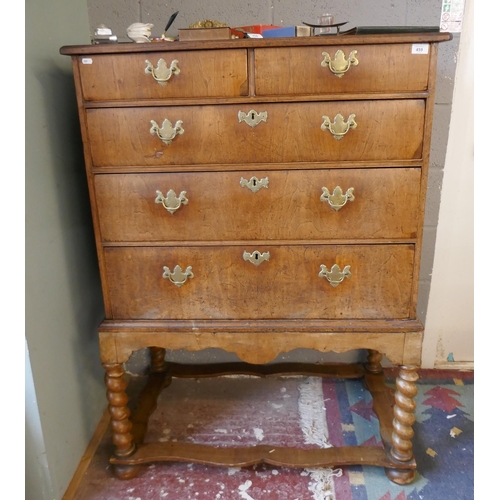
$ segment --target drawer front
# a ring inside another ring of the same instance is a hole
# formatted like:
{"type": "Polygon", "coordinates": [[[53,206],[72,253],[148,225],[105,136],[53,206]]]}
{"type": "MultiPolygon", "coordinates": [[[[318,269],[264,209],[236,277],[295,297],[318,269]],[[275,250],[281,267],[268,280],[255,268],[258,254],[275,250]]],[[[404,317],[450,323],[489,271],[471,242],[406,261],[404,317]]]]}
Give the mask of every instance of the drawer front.
{"type": "Polygon", "coordinates": [[[105,263],[107,270],[108,294],[114,319],[207,319],[216,318],[231,319],[312,318],[332,319],[337,318],[406,318],[409,314],[414,253],[414,245],[345,245],[264,246],[257,248],[250,244],[246,246],[189,247],[181,248],[149,247],[105,248],[105,263]],[[254,257],[243,258],[245,250],[249,255],[258,250],[263,255],[258,266],[250,262],[254,257]],[[329,277],[338,286],[333,286],[325,276],[329,277]],[[264,259],[269,251],[269,260],[264,259]],[[335,263],[340,271],[335,272],[335,263]]]}
{"type": "Polygon", "coordinates": [[[201,51],[157,52],[138,54],[95,55],[91,57],[79,57],[79,65],[83,96],[87,101],[104,100],[146,99],[213,97],[231,97],[248,95],[247,54],[245,49],[223,51],[213,50],[201,51]],[[171,61],[177,61],[173,66],[171,61]],[[161,59],[164,63],[158,64],[161,59]]]}
{"type": "Polygon", "coordinates": [[[251,113],[250,106],[235,105],[166,107],[160,108],[128,108],[92,109],[87,111],[87,120],[94,166],[140,166],[194,164],[236,164],[244,162],[259,162],[266,163],[359,160],[419,159],[422,153],[425,100],[385,100],[381,101],[353,101],[271,104],[254,105],[256,113],[267,113],[267,118],[253,127],[238,118],[239,112],[251,113]]]}
{"type": "Polygon", "coordinates": [[[419,202],[420,170],[415,168],[382,168],[359,170],[354,169],[238,172],[172,173],[166,174],[102,174],[96,176],[95,183],[102,238],[106,242],[248,240],[410,238],[416,237],[419,202]],[[171,189],[173,193],[171,200],[167,195],[171,189]]]}
{"type": "Polygon", "coordinates": [[[429,54],[412,54],[412,44],[396,44],[392,45],[357,45],[312,47],[277,48],[255,49],[256,82],[256,95],[332,94],[336,93],[423,91],[428,87],[429,54]],[[335,57],[338,50],[343,52],[335,57]]]}

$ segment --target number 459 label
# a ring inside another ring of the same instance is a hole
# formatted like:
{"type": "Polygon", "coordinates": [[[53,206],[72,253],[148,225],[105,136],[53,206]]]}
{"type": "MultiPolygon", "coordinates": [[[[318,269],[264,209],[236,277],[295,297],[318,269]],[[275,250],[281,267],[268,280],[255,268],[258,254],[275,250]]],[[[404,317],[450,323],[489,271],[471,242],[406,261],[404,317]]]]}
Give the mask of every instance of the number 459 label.
{"type": "Polygon", "coordinates": [[[429,50],[429,44],[427,43],[423,43],[421,44],[412,44],[412,54],[428,54],[429,50]]]}

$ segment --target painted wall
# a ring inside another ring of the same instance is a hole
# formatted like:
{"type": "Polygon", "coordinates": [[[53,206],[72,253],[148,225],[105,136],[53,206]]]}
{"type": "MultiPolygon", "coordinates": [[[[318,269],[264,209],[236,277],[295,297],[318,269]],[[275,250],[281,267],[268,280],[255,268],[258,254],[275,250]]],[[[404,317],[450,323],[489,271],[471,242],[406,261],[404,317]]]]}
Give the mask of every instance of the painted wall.
{"type": "Polygon", "coordinates": [[[88,15],[85,0],[27,0],[25,7],[25,110],[25,188],[26,204],[25,247],[25,297],[27,354],[26,366],[26,499],[31,500],[60,499],[66,489],[106,405],[102,368],[100,364],[96,329],[103,316],[103,310],[94,244],[72,72],[69,58],[59,55],[61,45],[89,43],[88,15]]]}
{"type": "Polygon", "coordinates": [[[457,72],[451,117],[450,132],[445,165],[433,270],[426,326],[426,343],[423,357],[427,364],[435,363],[440,366],[457,366],[457,363],[474,362],[474,338],[472,334],[474,327],[474,226],[473,196],[474,174],[473,164],[474,130],[474,106],[473,97],[474,83],[473,0],[469,0],[467,5],[458,60],[457,72]]]}

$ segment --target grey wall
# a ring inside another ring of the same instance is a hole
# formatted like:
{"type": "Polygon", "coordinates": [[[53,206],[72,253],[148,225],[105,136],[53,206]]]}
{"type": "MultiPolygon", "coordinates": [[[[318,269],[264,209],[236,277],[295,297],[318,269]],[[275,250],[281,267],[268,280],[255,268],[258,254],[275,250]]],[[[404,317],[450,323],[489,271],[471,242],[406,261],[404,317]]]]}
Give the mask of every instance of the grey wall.
{"type": "Polygon", "coordinates": [[[59,54],[61,45],[89,43],[88,15],[85,0],[28,0],[25,5],[26,23],[25,81],[26,137],[25,147],[26,243],[25,256],[26,336],[29,352],[26,362],[26,499],[31,500],[60,499],[66,489],[106,405],[102,368],[100,364],[96,329],[103,316],[102,298],[98,276],[75,95],[70,59],[59,54]]]}

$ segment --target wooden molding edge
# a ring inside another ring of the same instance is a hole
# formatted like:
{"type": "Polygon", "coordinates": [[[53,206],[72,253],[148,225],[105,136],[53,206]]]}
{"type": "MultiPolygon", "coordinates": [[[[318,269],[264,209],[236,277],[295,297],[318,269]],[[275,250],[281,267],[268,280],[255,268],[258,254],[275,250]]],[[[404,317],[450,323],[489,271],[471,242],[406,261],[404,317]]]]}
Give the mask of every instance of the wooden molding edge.
{"type": "Polygon", "coordinates": [[[77,492],[79,486],[83,477],[87,470],[108,427],[110,422],[110,414],[106,408],[83,455],[71,480],[61,500],[72,500],[77,492]]]}

